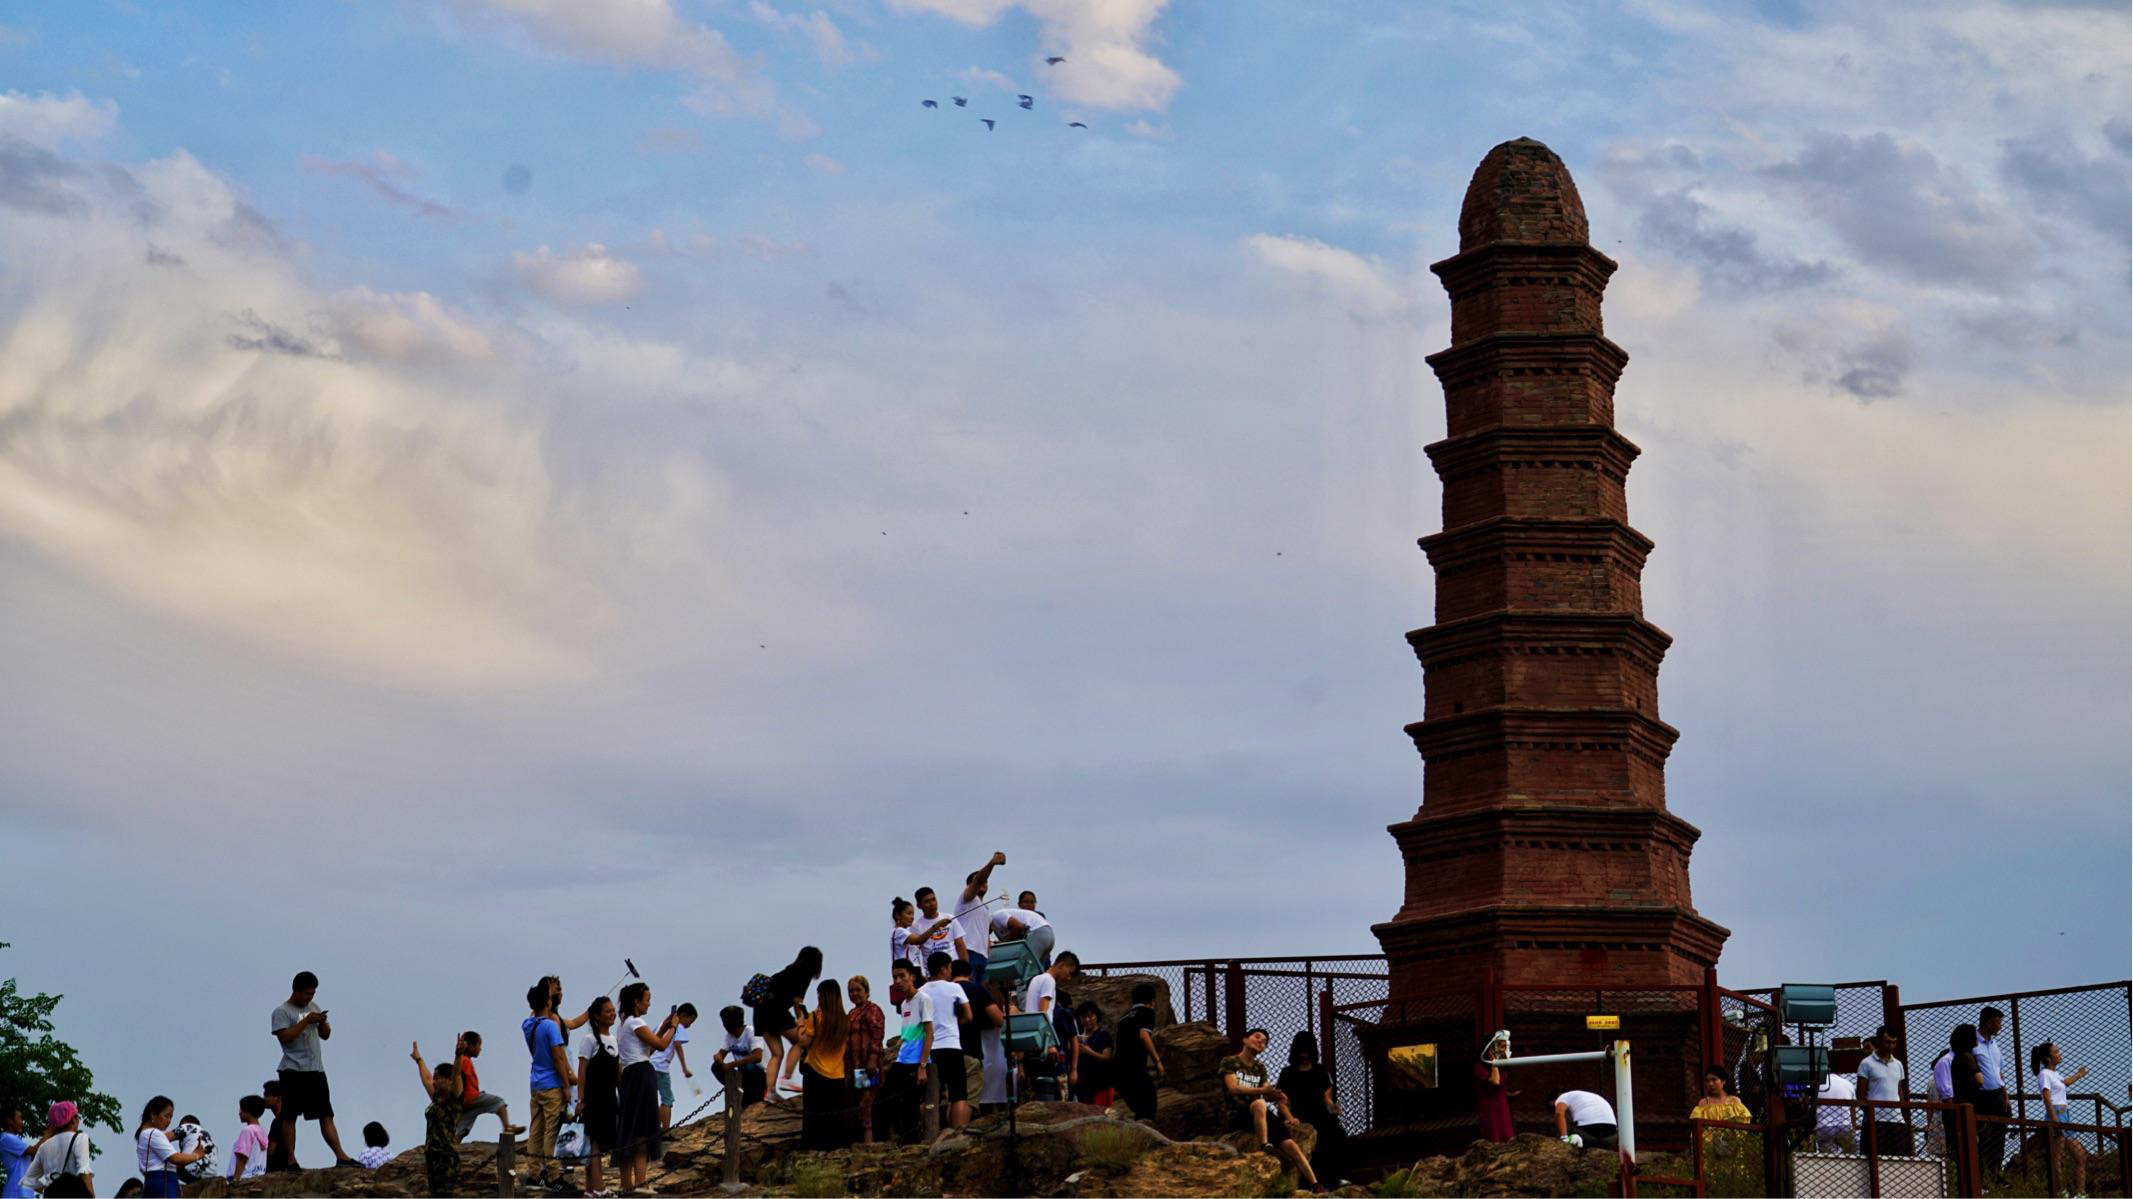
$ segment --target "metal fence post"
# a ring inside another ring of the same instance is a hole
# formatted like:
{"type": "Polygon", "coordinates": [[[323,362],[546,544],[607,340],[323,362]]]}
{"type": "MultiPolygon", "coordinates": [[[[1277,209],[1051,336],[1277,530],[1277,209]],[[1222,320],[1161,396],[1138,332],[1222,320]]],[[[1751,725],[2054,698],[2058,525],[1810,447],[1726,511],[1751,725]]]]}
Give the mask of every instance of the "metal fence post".
{"type": "Polygon", "coordinates": [[[515,1156],[516,1142],[513,1134],[507,1130],[500,1135],[495,1162],[498,1180],[498,1195],[510,1199],[516,1195],[515,1156]]]}
{"type": "Polygon", "coordinates": [[[1246,1025],[1246,990],[1242,962],[1232,960],[1228,965],[1225,979],[1224,1012],[1225,1031],[1234,1049],[1241,1045],[1246,1025]]]}
{"type": "MultiPolygon", "coordinates": [[[[739,1099],[731,1088],[726,1091],[726,1106],[724,1128],[724,1160],[722,1164],[722,1179],[726,1184],[733,1185],[740,1183],[741,1129],[741,1109],[739,1099]]],[[[741,1071],[732,1069],[731,1074],[738,1081],[741,1071]]]]}
{"type": "Polygon", "coordinates": [[[1765,1104],[1765,1191],[1770,1196],[1790,1195],[1791,1191],[1786,1179],[1789,1154],[1786,1147],[1785,1108],[1782,1091],[1775,1084],[1773,1079],[1766,1089],[1765,1104]]]}
{"type": "Polygon", "coordinates": [[[1724,1068],[1723,1024],[1720,1015],[1716,966],[1707,966],[1704,971],[1698,998],[1698,1020],[1700,1032],[1700,1046],[1701,1066],[1704,1071],[1724,1068]]]}
{"type": "Polygon", "coordinates": [[[1204,1013],[1206,1021],[1212,1024],[1217,1020],[1216,985],[1216,963],[1212,961],[1202,963],[1204,999],[1204,1013]]]}
{"type": "Polygon", "coordinates": [[[1320,1028],[1321,1057],[1327,1071],[1329,1084],[1335,1080],[1334,1072],[1336,1056],[1334,1038],[1334,998],[1329,980],[1326,989],[1320,992],[1318,998],[1318,1013],[1320,1028]]]}
{"type": "MultiPolygon", "coordinates": [[[[2023,1115],[2027,1110],[2017,1098],[2023,1091],[2024,1055],[2019,997],[2009,997],[2009,1018],[2014,1046],[2014,1066],[2012,1074],[2012,1086],[2008,1085],[2010,1080],[2006,1071],[2002,1072],[2001,1082],[2007,1102],[2007,1115],[2023,1115]]],[[[1996,1173],[2001,1167],[2003,1162],[1992,1164],[1996,1173]]]]}
{"type": "MultiPolygon", "coordinates": [[[[2057,1134],[2057,1122],[2046,1122],[2044,1139],[2046,1156],[2047,1193],[2055,1197],[2064,1193],[2061,1188],[2059,1178],[2060,1143],[2062,1139],[2062,1134],[2057,1134]]],[[[2019,1139],[2023,1136],[2024,1125],[2015,1125],[2015,1130],[2019,1139]]]]}
{"type": "Polygon", "coordinates": [[[1863,1144],[1868,1167],[1869,1195],[1873,1199],[1879,1199],[1882,1193],[1878,1141],[1874,1107],[1863,1106],[1864,1121],[1863,1144]]]}
{"type": "Polygon", "coordinates": [[[1907,1089],[1913,1077],[1909,1057],[1909,1043],[1899,988],[1896,984],[1884,982],[1883,988],[1882,1022],[1890,1028],[1897,1038],[1897,1059],[1903,1063],[1905,1087],[1899,1089],[1907,1089]]]}
{"type": "Polygon", "coordinates": [[[1975,1108],[1970,1104],[1962,1104],[1957,1107],[1956,1144],[1949,1146],[1950,1152],[1958,1157],[1959,1191],[1963,1196],[1975,1198],[1984,1195],[1978,1150],[1978,1130],[1975,1108]]]}

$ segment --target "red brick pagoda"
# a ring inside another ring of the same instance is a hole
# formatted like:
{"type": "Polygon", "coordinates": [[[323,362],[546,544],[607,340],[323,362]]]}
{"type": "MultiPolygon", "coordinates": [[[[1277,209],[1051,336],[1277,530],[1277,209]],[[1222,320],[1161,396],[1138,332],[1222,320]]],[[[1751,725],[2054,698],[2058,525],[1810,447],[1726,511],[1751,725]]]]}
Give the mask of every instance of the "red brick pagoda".
{"type": "Polygon", "coordinates": [[[1639,449],[1615,430],[1613,392],[1628,355],[1602,334],[1601,295],[1617,264],[1589,245],[1587,218],[1567,168],[1544,144],[1524,138],[1496,146],[1477,168],[1461,208],[1459,253],[1432,266],[1451,296],[1451,347],[1429,358],[1447,397],[1447,438],[1426,448],[1443,484],[1443,531],[1420,541],[1436,573],[1435,624],[1407,636],[1425,671],[1425,718],[1407,729],[1424,760],[1424,801],[1414,818],[1390,827],[1406,861],[1405,902],[1393,919],[1374,928],[1389,958],[1393,995],[1474,994],[1488,972],[1497,983],[1620,988],[1697,982],[1716,961],[1728,932],[1692,908],[1687,863],[1699,830],[1666,810],[1663,767],[1678,732],[1658,717],[1656,675],[1671,638],[1643,618],[1639,576],[1652,543],[1627,524],[1625,476],[1639,449]]]}

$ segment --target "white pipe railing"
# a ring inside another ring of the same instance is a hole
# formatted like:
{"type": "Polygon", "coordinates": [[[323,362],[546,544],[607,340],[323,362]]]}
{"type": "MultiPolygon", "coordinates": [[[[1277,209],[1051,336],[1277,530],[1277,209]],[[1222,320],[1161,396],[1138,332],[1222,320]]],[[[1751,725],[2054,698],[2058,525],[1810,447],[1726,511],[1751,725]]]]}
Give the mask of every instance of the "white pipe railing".
{"type": "Polygon", "coordinates": [[[1499,1068],[1523,1065],[1569,1064],[1606,1061],[1612,1063],[1615,1082],[1618,1150],[1625,1169],[1634,1169],[1635,1159],[1634,1109],[1632,1090],[1631,1046],[1628,1040],[1616,1040],[1607,1050],[1498,1059],[1492,1063],[1499,1068]]]}

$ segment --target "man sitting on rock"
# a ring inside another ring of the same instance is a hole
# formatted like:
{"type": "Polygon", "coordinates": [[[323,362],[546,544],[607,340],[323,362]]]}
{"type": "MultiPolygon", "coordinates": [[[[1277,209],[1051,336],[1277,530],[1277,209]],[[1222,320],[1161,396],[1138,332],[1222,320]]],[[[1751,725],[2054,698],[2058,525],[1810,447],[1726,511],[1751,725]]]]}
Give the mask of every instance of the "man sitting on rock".
{"type": "Polygon", "coordinates": [[[1284,1094],[1269,1082],[1268,1069],[1260,1059],[1269,1042],[1269,1034],[1261,1027],[1245,1032],[1239,1053],[1222,1059],[1218,1067],[1230,1107],[1233,1130],[1251,1132],[1268,1153],[1287,1158],[1295,1167],[1301,1181],[1316,1192],[1325,1192],[1312,1170],[1308,1160],[1287,1127],[1292,1119],[1284,1094]]]}
{"type": "Polygon", "coordinates": [[[1616,1149],[1618,1131],[1614,1109],[1604,1098],[1592,1092],[1573,1090],[1559,1095],[1554,1105],[1559,1136],[1568,1141],[1573,1134],[1579,1139],[1574,1144],[1589,1148],[1616,1149]]]}

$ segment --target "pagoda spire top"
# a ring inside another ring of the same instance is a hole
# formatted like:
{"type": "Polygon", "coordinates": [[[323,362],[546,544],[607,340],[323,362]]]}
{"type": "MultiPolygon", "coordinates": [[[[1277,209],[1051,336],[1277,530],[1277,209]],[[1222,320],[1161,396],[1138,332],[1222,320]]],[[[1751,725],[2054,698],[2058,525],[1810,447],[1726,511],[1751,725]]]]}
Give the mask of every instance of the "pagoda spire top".
{"type": "Polygon", "coordinates": [[[1589,226],[1581,198],[1566,166],[1552,150],[1537,140],[1523,137],[1495,146],[1480,163],[1465,195],[1459,219],[1461,253],[1497,242],[1536,244],[1588,243],[1589,226]]]}

